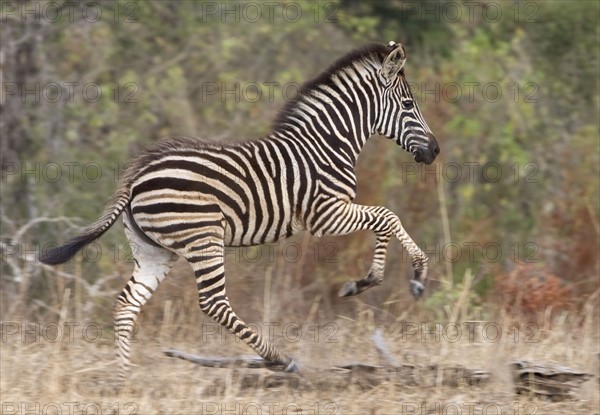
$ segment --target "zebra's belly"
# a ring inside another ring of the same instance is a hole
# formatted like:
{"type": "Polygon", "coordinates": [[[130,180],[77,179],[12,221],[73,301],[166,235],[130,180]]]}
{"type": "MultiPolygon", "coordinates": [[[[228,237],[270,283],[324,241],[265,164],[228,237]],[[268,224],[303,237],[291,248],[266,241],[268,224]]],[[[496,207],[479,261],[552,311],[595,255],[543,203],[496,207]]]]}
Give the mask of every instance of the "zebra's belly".
{"type": "Polygon", "coordinates": [[[275,242],[282,239],[289,237],[298,232],[304,230],[304,226],[297,219],[291,210],[284,211],[280,211],[275,215],[272,210],[265,214],[258,214],[250,210],[247,215],[240,217],[234,217],[225,215],[225,231],[224,240],[226,246],[249,246],[275,242]]]}

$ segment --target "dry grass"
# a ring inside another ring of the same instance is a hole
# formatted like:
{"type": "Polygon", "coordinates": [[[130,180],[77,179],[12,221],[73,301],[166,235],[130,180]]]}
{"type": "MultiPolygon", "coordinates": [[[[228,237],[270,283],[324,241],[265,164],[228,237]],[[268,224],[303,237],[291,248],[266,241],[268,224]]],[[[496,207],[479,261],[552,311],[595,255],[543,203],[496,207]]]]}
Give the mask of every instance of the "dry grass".
{"type": "MultiPolygon", "coordinates": [[[[154,300],[145,312],[133,354],[135,364],[129,384],[119,395],[113,391],[116,364],[109,326],[104,326],[102,340],[92,341],[96,336],[95,326],[89,326],[87,342],[83,330],[85,320],[73,329],[72,340],[63,332],[62,341],[54,342],[53,326],[48,323],[29,326],[30,332],[24,333],[22,325],[14,335],[6,321],[20,321],[16,315],[4,318],[0,376],[3,413],[55,413],[59,407],[62,413],[169,413],[239,413],[398,414],[405,413],[434,414],[441,413],[598,414],[599,400],[597,376],[584,384],[573,401],[554,402],[514,394],[508,363],[516,359],[552,361],[598,375],[598,326],[594,307],[588,308],[587,315],[568,315],[533,328],[507,315],[502,315],[483,333],[484,322],[474,332],[475,337],[469,338],[464,323],[456,323],[464,329],[458,339],[443,320],[434,334],[423,332],[421,324],[427,316],[420,304],[409,306],[397,322],[387,313],[394,301],[377,309],[358,298],[350,300],[351,312],[316,322],[286,319],[285,304],[269,305],[279,310],[281,325],[274,330],[275,341],[283,349],[294,356],[303,368],[311,370],[348,362],[380,363],[370,336],[376,327],[382,328],[390,349],[400,363],[427,364],[459,364],[492,372],[491,382],[480,386],[443,386],[435,381],[417,385],[400,382],[384,382],[371,389],[355,385],[346,390],[298,390],[288,387],[265,388],[242,385],[239,375],[245,370],[209,369],[164,356],[162,350],[172,347],[193,353],[228,356],[250,352],[230,335],[210,334],[215,327],[184,297],[154,300]],[[499,340],[495,341],[497,327],[503,328],[499,340]],[[299,332],[295,324],[303,324],[299,332]]],[[[305,306],[308,315],[324,317],[309,301],[305,306]]],[[[73,322],[66,306],[60,321],[73,322]]],[[[254,373],[271,373],[261,369],[254,373]]],[[[465,304],[453,304],[463,309],[465,304]]]]}

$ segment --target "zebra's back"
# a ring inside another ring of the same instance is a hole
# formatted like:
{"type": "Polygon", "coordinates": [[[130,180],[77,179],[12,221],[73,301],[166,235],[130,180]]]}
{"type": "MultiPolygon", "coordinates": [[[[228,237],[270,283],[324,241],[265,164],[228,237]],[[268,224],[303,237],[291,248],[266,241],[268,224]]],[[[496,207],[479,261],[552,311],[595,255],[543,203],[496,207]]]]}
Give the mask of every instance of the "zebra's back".
{"type": "Polygon", "coordinates": [[[281,139],[266,139],[234,144],[212,143],[180,138],[165,141],[150,149],[132,163],[134,177],[131,183],[131,211],[136,224],[152,239],[169,248],[180,248],[187,238],[193,238],[199,228],[222,225],[225,230],[225,244],[230,246],[251,245],[272,242],[306,228],[304,214],[314,187],[314,167],[295,143],[281,139]]]}

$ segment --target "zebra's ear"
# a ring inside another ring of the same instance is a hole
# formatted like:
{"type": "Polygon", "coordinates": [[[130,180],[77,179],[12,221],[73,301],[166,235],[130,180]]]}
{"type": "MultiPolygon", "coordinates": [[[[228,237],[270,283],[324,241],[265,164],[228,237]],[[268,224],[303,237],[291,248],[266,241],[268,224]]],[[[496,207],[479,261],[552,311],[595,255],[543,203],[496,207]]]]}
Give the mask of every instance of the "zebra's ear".
{"type": "Polygon", "coordinates": [[[392,80],[398,73],[402,68],[406,60],[406,53],[404,48],[402,44],[398,43],[391,42],[387,45],[392,49],[383,62],[381,72],[383,77],[388,81],[392,80]]]}

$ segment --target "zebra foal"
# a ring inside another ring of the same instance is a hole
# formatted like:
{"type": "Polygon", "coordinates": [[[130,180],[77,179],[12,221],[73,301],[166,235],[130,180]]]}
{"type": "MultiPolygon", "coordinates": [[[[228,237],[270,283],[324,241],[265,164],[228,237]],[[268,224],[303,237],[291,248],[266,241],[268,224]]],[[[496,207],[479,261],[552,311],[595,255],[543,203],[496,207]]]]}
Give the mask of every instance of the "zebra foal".
{"type": "Polygon", "coordinates": [[[356,194],[355,166],[360,152],[370,135],[378,134],[387,137],[412,154],[416,162],[432,163],[439,152],[438,144],[422,115],[405,78],[404,67],[406,55],[403,45],[391,42],[387,45],[372,44],[347,54],[316,78],[303,85],[297,96],[286,104],[276,119],[272,132],[264,138],[237,144],[228,144],[179,138],[162,141],[150,148],[128,166],[118,189],[100,219],[64,245],[45,252],[39,260],[49,265],[67,262],[81,248],[103,234],[123,213],[125,231],[132,247],[135,265],[133,275],[117,298],[114,315],[118,355],[120,361],[119,380],[124,382],[130,363],[130,338],[137,315],[165,277],[178,257],[183,256],[194,269],[201,311],[231,331],[266,360],[281,365],[290,372],[298,370],[295,362],[264,339],[234,313],[226,295],[224,269],[224,247],[229,246],[245,246],[273,242],[304,230],[317,236],[346,234],[364,229],[372,230],[376,236],[376,246],[370,270],[364,278],[346,282],[340,290],[340,296],[354,295],[382,282],[388,243],[395,236],[411,256],[414,272],[410,287],[412,293],[418,297],[424,288],[427,272],[427,257],[405,231],[397,216],[384,207],[352,204],[356,194]]]}

